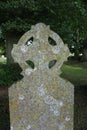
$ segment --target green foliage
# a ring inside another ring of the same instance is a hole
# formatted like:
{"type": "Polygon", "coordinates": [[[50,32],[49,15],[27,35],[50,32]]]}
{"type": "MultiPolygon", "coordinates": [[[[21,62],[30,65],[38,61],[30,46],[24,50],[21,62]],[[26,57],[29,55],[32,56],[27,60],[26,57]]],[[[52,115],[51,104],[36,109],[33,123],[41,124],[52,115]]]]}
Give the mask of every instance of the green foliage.
{"type": "Polygon", "coordinates": [[[5,86],[9,86],[18,80],[19,80],[23,77],[20,75],[21,69],[18,64],[14,64],[8,65],[4,64],[0,64],[0,85],[1,87],[5,86]]]}
{"type": "Polygon", "coordinates": [[[0,48],[0,55],[2,55],[6,52],[5,51],[1,46],[0,48]]]}
{"type": "Polygon", "coordinates": [[[70,34],[77,26],[82,27],[79,25],[83,25],[83,21],[85,26],[86,21],[85,23],[84,20],[85,22],[86,11],[84,3],[80,0],[73,0],[75,1],[67,0],[68,1],[62,0],[42,0],[44,1],[39,0],[35,1],[36,0],[9,0],[7,1],[1,1],[0,4],[0,9],[1,23],[5,29],[9,30],[13,29],[20,30],[24,30],[24,31],[28,30],[31,25],[36,23],[39,22],[44,22],[51,25],[54,29],[58,31],[59,29],[60,34],[64,34],[68,35],[66,33],[70,34]]]}
{"type": "Polygon", "coordinates": [[[75,47],[74,52],[77,57],[80,52],[79,47],[80,49],[82,45],[84,40],[87,39],[87,4],[84,3],[87,3],[87,2],[83,0],[61,0],[24,0],[1,0],[0,3],[0,22],[3,32],[15,31],[22,32],[22,31],[24,32],[30,29],[31,25],[35,24],[39,22],[44,22],[45,24],[49,24],[54,31],[55,31],[61,36],[65,43],[67,43],[70,48],[71,48],[73,44],[75,47]]]}
{"type": "Polygon", "coordinates": [[[39,2],[41,1],[37,0],[38,1],[32,0],[9,0],[5,1],[2,1],[0,5],[1,9],[3,10],[4,9],[8,9],[6,10],[10,9],[8,10],[14,9],[12,10],[17,9],[19,10],[19,8],[23,8],[24,7],[26,9],[37,11],[37,10],[41,10],[42,4],[41,6],[39,2]]]}
{"type": "Polygon", "coordinates": [[[21,31],[25,31],[29,29],[30,29],[31,24],[35,23],[35,22],[37,18],[37,14],[43,10],[42,4],[39,3],[42,3],[38,0],[37,1],[31,0],[18,0],[20,1],[16,0],[17,1],[13,0],[12,1],[10,0],[3,2],[2,0],[0,3],[0,14],[1,18],[0,22],[4,31],[14,30],[21,31]]]}

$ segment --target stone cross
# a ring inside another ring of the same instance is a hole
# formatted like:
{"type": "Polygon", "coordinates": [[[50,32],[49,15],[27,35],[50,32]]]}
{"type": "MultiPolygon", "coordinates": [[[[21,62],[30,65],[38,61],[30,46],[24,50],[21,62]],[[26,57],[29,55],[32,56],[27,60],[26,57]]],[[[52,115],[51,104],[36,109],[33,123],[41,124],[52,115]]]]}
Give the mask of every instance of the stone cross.
{"type": "Polygon", "coordinates": [[[63,62],[67,60],[67,58],[69,55],[69,51],[67,46],[63,44],[63,42],[59,36],[54,32],[50,29],[50,27],[42,23],[40,23],[33,26],[32,26],[30,31],[27,32],[22,36],[17,45],[15,45],[12,51],[12,55],[15,61],[16,62],[20,65],[23,71],[22,70],[23,79],[12,85],[9,89],[9,96],[10,118],[10,130],[73,130],[73,114],[74,94],[74,89],[73,85],[69,82],[61,78],[60,75],[61,72],[60,69],[63,64],[63,62]]]}

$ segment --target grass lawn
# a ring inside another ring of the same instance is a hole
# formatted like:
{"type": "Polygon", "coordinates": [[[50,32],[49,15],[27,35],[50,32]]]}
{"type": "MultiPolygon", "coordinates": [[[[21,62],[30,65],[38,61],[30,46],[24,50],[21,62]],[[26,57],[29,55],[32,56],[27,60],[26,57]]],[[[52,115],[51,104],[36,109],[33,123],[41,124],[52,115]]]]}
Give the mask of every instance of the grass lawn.
{"type": "Polygon", "coordinates": [[[67,64],[67,63],[63,65],[61,69],[62,72],[61,77],[62,77],[68,80],[74,84],[76,86],[80,86],[87,85],[87,63],[83,63],[69,64],[67,64]]]}
{"type": "Polygon", "coordinates": [[[62,71],[62,72],[61,76],[66,79],[73,83],[75,86],[74,102],[74,127],[75,127],[74,130],[87,130],[87,62],[83,63],[72,63],[74,62],[70,63],[68,62],[64,64],[61,69],[62,71]]]}

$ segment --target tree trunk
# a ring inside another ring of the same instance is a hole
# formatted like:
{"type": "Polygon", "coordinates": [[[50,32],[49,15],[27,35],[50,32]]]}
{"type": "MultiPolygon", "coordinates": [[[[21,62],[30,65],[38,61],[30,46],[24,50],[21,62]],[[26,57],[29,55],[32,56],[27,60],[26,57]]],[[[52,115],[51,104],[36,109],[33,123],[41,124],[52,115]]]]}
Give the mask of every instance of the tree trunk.
{"type": "Polygon", "coordinates": [[[87,49],[86,47],[83,51],[83,61],[87,61],[87,49]]]}
{"type": "Polygon", "coordinates": [[[13,47],[13,42],[12,44],[9,40],[7,41],[6,42],[6,51],[7,63],[8,64],[14,63],[14,61],[11,55],[11,51],[13,47]]]}
{"type": "Polygon", "coordinates": [[[12,57],[11,53],[13,46],[13,44],[17,44],[18,41],[21,36],[21,34],[17,33],[7,33],[6,36],[6,54],[7,60],[7,64],[11,64],[15,62],[14,61],[12,57]]]}
{"type": "Polygon", "coordinates": [[[79,37],[80,39],[79,34],[79,29],[77,29],[76,32],[76,36],[75,47],[75,51],[74,55],[76,60],[79,60],[79,37]]]}
{"type": "Polygon", "coordinates": [[[79,49],[75,50],[74,56],[76,60],[79,60],[79,50],[77,50],[79,49]]]}

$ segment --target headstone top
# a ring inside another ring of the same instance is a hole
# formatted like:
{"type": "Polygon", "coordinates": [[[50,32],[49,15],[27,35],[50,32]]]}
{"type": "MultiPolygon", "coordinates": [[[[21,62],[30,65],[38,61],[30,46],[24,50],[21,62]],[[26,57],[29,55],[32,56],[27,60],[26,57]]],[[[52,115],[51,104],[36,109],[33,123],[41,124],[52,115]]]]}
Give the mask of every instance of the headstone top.
{"type": "Polygon", "coordinates": [[[49,71],[49,69],[52,69],[54,72],[57,68],[60,72],[60,68],[65,60],[67,60],[68,54],[69,56],[69,51],[67,46],[63,44],[63,42],[61,38],[54,32],[50,30],[50,27],[45,25],[46,24],[40,23],[33,26],[32,26],[30,31],[27,32],[22,36],[17,45],[14,46],[12,53],[13,56],[15,61],[19,63],[23,70],[24,72],[25,70],[25,69],[30,67],[31,70],[29,71],[33,71],[37,69],[39,70],[43,70],[43,72],[48,71],[49,71]],[[31,66],[28,65],[31,64],[31,66]]]}

